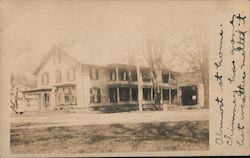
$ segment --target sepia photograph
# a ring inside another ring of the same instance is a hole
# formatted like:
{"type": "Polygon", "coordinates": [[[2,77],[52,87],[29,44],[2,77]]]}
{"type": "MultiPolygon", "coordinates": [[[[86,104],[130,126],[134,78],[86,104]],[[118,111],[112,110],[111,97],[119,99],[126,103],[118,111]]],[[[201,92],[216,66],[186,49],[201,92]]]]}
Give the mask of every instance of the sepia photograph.
{"type": "MultiPolygon", "coordinates": [[[[219,38],[220,24],[221,17],[225,17],[229,22],[231,15],[226,16],[228,6],[221,2],[207,1],[121,1],[106,0],[102,1],[57,1],[53,0],[39,1],[14,0],[6,4],[8,15],[3,29],[8,36],[4,39],[6,53],[10,62],[9,93],[9,146],[10,154],[72,154],[105,153],[160,152],[182,152],[209,151],[211,140],[210,119],[215,113],[209,113],[211,101],[214,107],[216,103],[210,94],[216,94],[220,90],[213,89],[211,93],[210,77],[215,75],[209,71],[211,63],[210,53],[218,54],[219,46],[219,38]],[[213,52],[212,46],[218,52],[213,52]]],[[[217,104],[223,102],[217,98],[217,104]]],[[[217,80],[221,79],[217,73],[217,80]]]]}

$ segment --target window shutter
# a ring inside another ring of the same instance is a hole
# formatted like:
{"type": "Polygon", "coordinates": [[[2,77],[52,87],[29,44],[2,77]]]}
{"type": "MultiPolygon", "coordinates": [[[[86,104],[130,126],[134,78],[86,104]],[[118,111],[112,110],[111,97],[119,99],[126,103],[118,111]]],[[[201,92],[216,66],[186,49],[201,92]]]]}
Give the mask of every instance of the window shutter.
{"type": "Polygon", "coordinates": [[[75,68],[73,68],[73,73],[72,71],[73,75],[72,73],[73,77],[73,82],[75,79],[75,68]]]}
{"type": "Polygon", "coordinates": [[[98,92],[97,95],[99,104],[101,101],[101,97],[100,88],[98,88],[98,92]]]}
{"type": "Polygon", "coordinates": [[[90,79],[93,79],[92,74],[92,70],[93,69],[89,68],[90,79]]]}
{"type": "Polygon", "coordinates": [[[42,81],[42,85],[46,84],[44,82],[44,74],[42,74],[41,77],[42,81]]]}
{"type": "Polygon", "coordinates": [[[98,69],[96,69],[95,73],[96,71],[96,79],[99,79],[98,69]]]}
{"type": "Polygon", "coordinates": [[[46,83],[48,86],[49,82],[49,75],[50,74],[46,73],[47,83],[46,83]]]}
{"type": "Polygon", "coordinates": [[[61,81],[61,71],[60,70],[56,70],[56,83],[60,83],[61,81]]]}
{"type": "Polygon", "coordinates": [[[113,80],[113,74],[111,70],[110,73],[110,80],[113,80]]]}
{"type": "Polygon", "coordinates": [[[69,71],[67,71],[67,80],[68,82],[70,78],[69,75],[69,71]]]}
{"type": "Polygon", "coordinates": [[[90,88],[90,101],[92,104],[93,100],[92,88],[90,88]]]}

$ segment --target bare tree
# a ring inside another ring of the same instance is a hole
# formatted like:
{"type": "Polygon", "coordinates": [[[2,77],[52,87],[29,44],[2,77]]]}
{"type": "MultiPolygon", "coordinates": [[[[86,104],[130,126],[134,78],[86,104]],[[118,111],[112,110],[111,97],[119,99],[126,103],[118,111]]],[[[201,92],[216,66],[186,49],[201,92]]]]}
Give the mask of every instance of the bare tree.
{"type": "Polygon", "coordinates": [[[206,43],[205,36],[198,30],[194,29],[189,32],[189,34],[185,35],[180,43],[176,44],[173,51],[176,55],[175,56],[175,60],[179,60],[179,62],[187,64],[186,71],[192,71],[201,76],[202,82],[204,85],[204,103],[203,103],[206,108],[209,106],[209,73],[208,48],[208,43],[206,43]],[[179,54],[180,52],[184,52],[184,54],[179,54]]]}
{"type": "Polygon", "coordinates": [[[160,105],[161,94],[160,91],[159,84],[161,81],[161,77],[162,69],[164,68],[163,61],[163,51],[164,53],[163,47],[163,43],[159,35],[154,35],[152,36],[146,36],[146,38],[142,40],[142,51],[144,58],[145,59],[147,63],[149,68],[149,72],[148,76],[150,79],[153,85],[154,95],[154,103],[155,107],[159,107],[160,105]]]}
{"type": "MultiPolygon", "coordinates": [[[[138,84],[137,82],[138,88],[137,86],[138,101],[139,111],[141,112],[143,111],[142,102],[142,87],[141,78],[140,67],[137,61],[136,60],[135,53],[131,53],[133,54],[129,54],[128,59],[128,64],[131,65],[135,65],[136,67],[136,72],[137,78],[138,84]]],[[[130,67],[129,66],[129,71],[131,71],[130,67]]],[[[131,85],[130,83],[129,85],[131,85]]]]}

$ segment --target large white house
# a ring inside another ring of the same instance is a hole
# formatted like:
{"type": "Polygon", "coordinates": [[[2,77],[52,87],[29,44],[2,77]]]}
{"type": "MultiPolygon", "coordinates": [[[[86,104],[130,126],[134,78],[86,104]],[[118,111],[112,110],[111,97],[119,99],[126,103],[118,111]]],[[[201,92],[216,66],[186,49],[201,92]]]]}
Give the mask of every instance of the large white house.
{"type": "MultiPolygon", "coordinates": [[[[23,90],[24,98],[26,103],[27,109],[49,109],[72,108],[76,108],[88,110],[97,110],[106,107],[120,107],[124,106],[138,109],[138,100],[141,99],[142,103],[145,108],[153,103],[155,95],[152,82],[148,76],[148,72],[149,68],[145,67],[139,67],[141,77],[136,76],[138,75],[136,66],[120,64],[112,64],[104,66],[90,65],[82,63],[64,52],[55,51],[55,52],[49,54],[44,62],[41,63],[34,73],[36,77],[36,88],[27,90],[23,90]],[[142,91],[141,92],[143,98],[139,98],[138,92],[142,91]],[[140,89],[138,90],[138,82],[142,83],[140,89]]],[[[190,105],[198,105],[202,106],[204,94],[201,82],[197,82],[190,84],[183,83],[185,76],[184,74],[162,69],[159,85],[160,89],[160,100],[161,104],[173,104],[181,106],[190,105]],[[171,84],[174,79],[177,84],[171,84]]]]}

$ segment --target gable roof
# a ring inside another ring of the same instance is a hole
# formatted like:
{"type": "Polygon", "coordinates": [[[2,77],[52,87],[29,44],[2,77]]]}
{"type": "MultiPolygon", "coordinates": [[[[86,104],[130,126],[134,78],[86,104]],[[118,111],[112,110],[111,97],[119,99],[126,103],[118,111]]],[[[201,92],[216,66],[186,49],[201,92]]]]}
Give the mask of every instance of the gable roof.
{"type": "Polygon", "coordinates": [[[45,57],[42,61],[33,72],[34,75],[36,75],[43,67],[46,63],[50,57],[56,53],[60,53],[60,57],[61,55],[65,55],[69,57],[70,58],[71,58],[77,62],[81,64],[77,59],[64,52],[57,47],[52,48],[48,53],[47,53],[45,57]]]}
{"type": "Polygon", "coordinates": [[[51,52],[49,52],[49,54],[48,52],[43,60],[32,73],[32,74],[36,75],[42,68],[44,65],[48,60],[53,53],[51,52]]]}
{"type": "MultiPolygon", "coordinates": [[[[53,48],[47,53],[45,57],[42,61],[33,72],[34,75],[36,75],[43,67],[51,56],[56,53],[60,53],[60,55],[65,55],[69,57],[70,58],[71,58],[83,66],[87,66],[100,67],[107,67],[105,68],[117,66],[118,67],[135,67],[137,66],[128,64],[120,63],[105,64],[101,64],[91,63],[80,61],[79,62],[80,58],[77,57],[73,55],[73,56],[68,54],[63,51],[59,49],[61,48],[55,47],[53,48]]],[[[162,70],[167,72],[176,73],[174,74],[179,74],[179,72],[170,70],[171,69],[163,68],[162,70]]],[[[140,66],[140,68],[149,68],[146,66],[140,66]]]]}

